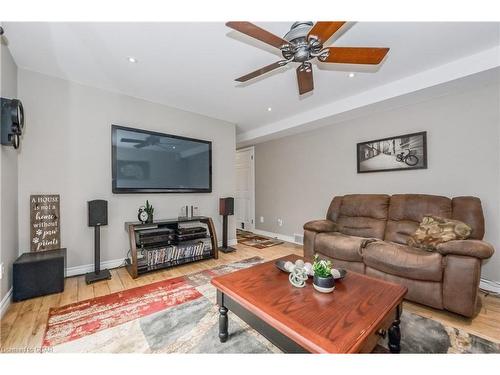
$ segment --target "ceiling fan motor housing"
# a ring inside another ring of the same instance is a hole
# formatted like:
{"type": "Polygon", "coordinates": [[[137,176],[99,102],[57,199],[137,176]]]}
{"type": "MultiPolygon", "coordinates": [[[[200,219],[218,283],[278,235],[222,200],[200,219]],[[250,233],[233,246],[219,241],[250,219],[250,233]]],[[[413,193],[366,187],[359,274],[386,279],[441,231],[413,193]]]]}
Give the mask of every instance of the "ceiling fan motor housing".
{"type": "Polygon", "coordinates": [[[313,26],[313,22],[309,21],[299,21],[294,23],[291,27],[290,31],[286,34],[283,39],[284,39],[293,44],[294,44],[300,41],[306,40],[309,32],[313,26]]]}
{"type": "Polygon", "coordinates": [[[282,54],[285,59],[302,63],[316,57],[310,53],[317,53],[322,47],[321,43],[314,39],[308,39],[308,35],[313,26],[313,22],[309,21],[298,21],[293,24],[290,31],[282,38],[291,44],[282,47],[282,54]]]}

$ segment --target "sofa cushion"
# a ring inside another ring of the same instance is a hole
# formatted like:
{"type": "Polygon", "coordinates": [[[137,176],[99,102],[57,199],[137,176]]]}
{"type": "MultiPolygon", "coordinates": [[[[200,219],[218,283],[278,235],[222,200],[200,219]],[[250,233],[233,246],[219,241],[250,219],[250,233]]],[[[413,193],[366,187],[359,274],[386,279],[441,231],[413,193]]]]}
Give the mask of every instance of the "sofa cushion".
{"type": "Polygon", "coordinates": [[[445,255],[457,255],[477,258],[480,259],[487,259],[491,257],[494,253],[494,249],[492,245],[484,241],[476,240],[454,240],[437,245],[436,249],[440,254],[445,255]]]}
{"type": "Polygon", "coordinates": [[[437,245],[454,240],[463,240],[469,237],[471,233],[471,228],[466,224],[458,220],[448,219],[430,215],[423,218],[420,225],[413,235],[408,238],[407,243],[410,246],[419,248],[430,251],[436,250],[437,245]]]}
{"type": "Polygon", "coordinates": [[[336,222],[339,226],[339,232],[348,235],[370,238],[378,238],[382,240],[385,230],[389,200],[389,196],[376,194],[357,194],[343,196],[336,222]]]}
{"type": "Polygon", "coordinates": [[[326,217],[329,220],[336,222],[340,213],[340,208],[342,201],[343,197],[341,196],[335,196],[332,200],[329,206],[326,217]]]}
{"type": "Polygon", "coordinates": [[[480,198],[469,196],[462,196],[460,197],[456,197],[452,199],[452,219],[459,220],[467,224],[472,228],[472,232],[470,236],[471,239],[482,240],[484,235],[484,217],[480,198]]]}
{"type": "Polygon", "coordinates": [[[344,235],[345,234],[335,233],[320,233],[316,236],[315,243],[315,251],[334,259],[339,259],[347,261],[362,262],[361,249],[366,243],[371,241],[366,238],[344,235]]]}
{"type": "Polygon", "coordinates": [[[431,253],[426,251],[395,243],[382,241],[375,241],[367,244],[362,251],[363,260],[365,265],[374,269],[394,275],[415,280],[436,281],[441,281],[443,274],[442,255],[434,252],[431,253]]]}
{"type": "Polygon", "coordinates": [[[389,274],[377,270],[370,267],[366,267],[365,272],[366,275],[408,287],[408,291],[404,298],[407,300],[412,301],[439,309],[443,309],[443,294],[442,296],[443,284],[440,282],[419,280],[409,279],[407,278],[389,274]]]}
{"type": "Polygon", "coordinates": [[[385,240],[402,244],[406,244],[408,239],[417,229],[424,216],[433,215],[451,219],[452,207],[451,199],[446,197],[430,195],[416,194],[401,194],[399,195],[393,195],[390,199],[390,203],[388,213],[388,219],[383,239],[385,240]]]}
{"type": "Polygon", "coordinates": [[[389,196],[381,194],[355,194],[351,195],[344,195],[340,208],[340,216],[359,217],[367,217],[384,220],[387,219],[387,215],[389,203],[389,196]]]}
{"type": "Polygon", "coordinates": [[[337,226],[333,221],[327,220],[314,220],[306,223],[303,227],[304,230],[307,230],[320,233],[321,232],[333,232],[337,230],[337,226]]]}

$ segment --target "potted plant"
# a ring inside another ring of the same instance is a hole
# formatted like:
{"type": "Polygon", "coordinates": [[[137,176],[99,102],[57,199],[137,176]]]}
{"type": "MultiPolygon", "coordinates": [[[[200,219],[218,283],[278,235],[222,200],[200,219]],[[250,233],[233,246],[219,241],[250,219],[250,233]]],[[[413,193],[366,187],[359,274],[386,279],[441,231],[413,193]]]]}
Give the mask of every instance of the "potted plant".
{"type": "Polygon", "coordinates": [[[148,200],[147,199],[146,204],[144,210],[148,215],[147,223],[153,223],[153,219],[154,207],[150,204],[148,200]]]}
{"type": "Polygon", "coordinates": [[[332,268],[332,264],[330,260],[319,259],[317,253],[314,257],[313,270],[314,274],[313,281],[313,287],[318,291],[324,293],[329,293],[333,291],[335,287],[335,282],[331,272],[332,268]]]}

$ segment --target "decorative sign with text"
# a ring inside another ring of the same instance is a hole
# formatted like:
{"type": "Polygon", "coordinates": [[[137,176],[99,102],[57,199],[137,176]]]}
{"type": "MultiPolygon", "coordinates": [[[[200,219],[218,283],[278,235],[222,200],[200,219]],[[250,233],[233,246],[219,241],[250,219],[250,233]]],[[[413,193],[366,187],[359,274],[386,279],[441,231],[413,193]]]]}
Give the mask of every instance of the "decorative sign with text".
{"type": "Polygon", "coordinates": [[[31,251],[42,251],[56,249],[60,248],[60,195],[30,195],[30,229],[31,251]]]}

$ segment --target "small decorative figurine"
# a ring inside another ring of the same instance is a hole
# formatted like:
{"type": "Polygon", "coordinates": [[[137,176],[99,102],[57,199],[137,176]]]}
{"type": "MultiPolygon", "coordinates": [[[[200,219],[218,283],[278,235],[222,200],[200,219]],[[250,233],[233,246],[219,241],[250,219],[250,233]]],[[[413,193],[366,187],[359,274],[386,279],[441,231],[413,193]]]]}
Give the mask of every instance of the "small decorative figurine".
{"type": "Polygon", "coordinates": [[[289,280],[291,284],[295,287],[300,288],[304,287],[306,284],[305,282],[308,278],[307,272],[304,267],[302,268],[296,266],[293,270],[289,275],[289,280]]]}
{"type": "Polygon", "coordinates": [[[295,287],[300,288],[304,287],[306,284],[305,282],[308,278],[309,270],[312,270],[312,265],[309,263],[305,263],[300,259],[293,263],[288,261],[284,264],[284,268],[289,272],[290,272],[289,276],[289,280],[291,284],[295,287]]]}

